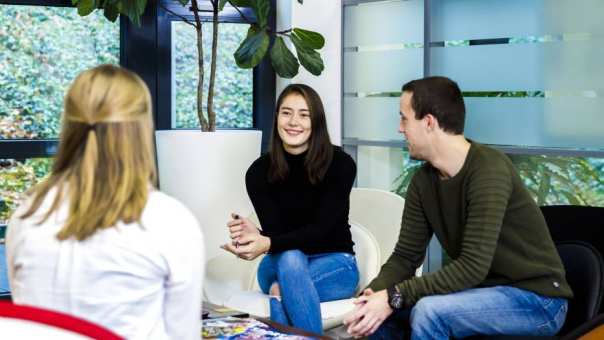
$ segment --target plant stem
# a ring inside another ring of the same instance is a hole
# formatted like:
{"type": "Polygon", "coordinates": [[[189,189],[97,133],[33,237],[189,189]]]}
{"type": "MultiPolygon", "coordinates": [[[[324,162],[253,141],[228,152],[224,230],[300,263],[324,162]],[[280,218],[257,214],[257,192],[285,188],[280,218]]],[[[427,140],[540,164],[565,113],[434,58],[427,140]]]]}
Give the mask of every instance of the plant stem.
{"type": "Polygon", "coordinates": [[[197,89],[197,113],[201,128],[202,131],[209,131],[209,125],[203,113],[203,99],[204,67],[203,44],[202,24],[198,11],[198,0],[192,0],[192,10],[194,15],[195,21],[195,27],[197,35],[198,64],[198,75],[199,77],[197,89]]]}
{"type": "Polygon", "coordinates": [[[210,78],[208,94],[207,103],[207,113],[209,124],[209,131],[215,131],[216,127],[216,115],[214,111],[213,103],[214,95],[214,88],[216,72],[216,62],[218,38],[218,0],[212,1],[213,7],[212,35],[211,65],[210,72],[210,78]]]}
{"type": "Polygon", "coordinates": [[[248,24],[253,25],[254,23],[244,15],[242,11],[230,1],[228,1],[229,4],[238,11],[239,14],[248,24]]]}
{"type": "MultiPolygon", "coordinates": [[[[292,32],[292,28],[291,28],[289,29],[288,29],[280,31],[275,31],[274,34],[277,34],[288,35],[286,34],[292,32]]],[[[269,28],[266,30],[270,33],[272,33],[272,30],[269,28]]]]}
{"type": "Polygon", "coordinates": [[[162,1],[157,1],[158,5],[165,11],[179,18],[184,22],[194,27],[196,27],[194,23],[192,23],[189,19],[184,16],[177,13],[164,6],[165,5],[160,2],[162,1]]]}

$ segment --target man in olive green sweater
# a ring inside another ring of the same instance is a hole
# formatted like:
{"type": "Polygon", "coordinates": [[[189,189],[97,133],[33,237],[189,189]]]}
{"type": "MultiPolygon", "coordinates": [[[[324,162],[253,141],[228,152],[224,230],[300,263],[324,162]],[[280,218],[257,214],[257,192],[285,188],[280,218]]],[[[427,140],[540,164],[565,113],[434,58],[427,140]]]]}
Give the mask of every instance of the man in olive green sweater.
{"type": "Polygon", "coordinates": [[[409,82],[403,86],[400,104],[400,132],[405,135],[411,157],[426,161],[409,184],[399,239],[392,254],[376,277],[356,302],[356,308],[346,320],[349,333],[357,337],[370,335],[377,339],[403,338],[403,319],[411,324],[411,339],[437,339],[460,338],[477,334],[553,335],[560,329],[566,316],[568,298],[573,294],[565,279],[564,269],[541,213],[507,156],[499,151],[466,139],[463,134],[465,110],[462,94],[455,82],[443,77],[430,77],[409,82]],[[452,261],[438,271],[418,277],[413,276],[416,268],[422,263],[428,243],[434,232],[452,261]]]}

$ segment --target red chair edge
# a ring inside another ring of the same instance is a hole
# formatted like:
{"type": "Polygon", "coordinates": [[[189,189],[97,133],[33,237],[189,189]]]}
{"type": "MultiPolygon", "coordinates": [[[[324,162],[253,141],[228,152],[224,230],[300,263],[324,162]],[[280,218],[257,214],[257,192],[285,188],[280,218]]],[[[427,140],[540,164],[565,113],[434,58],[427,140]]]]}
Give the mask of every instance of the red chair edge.
{"type": "Polygon", "coordinates": [[[105,328],[83,319],[59,312],[31,306],[17,305],[10,302],[4,302],[0,301],[0,317],[5,317],[26,320],[48,325],[67,330],[96,339],[121,340],[124,338],[105,328]]]}

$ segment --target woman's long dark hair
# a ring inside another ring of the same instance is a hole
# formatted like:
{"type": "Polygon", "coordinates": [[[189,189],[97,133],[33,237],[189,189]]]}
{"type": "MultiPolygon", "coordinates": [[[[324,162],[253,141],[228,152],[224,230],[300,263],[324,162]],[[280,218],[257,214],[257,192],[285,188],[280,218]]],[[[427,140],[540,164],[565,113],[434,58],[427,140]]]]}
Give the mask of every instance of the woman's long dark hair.
{"type": "Polygon", "coordinates": [[[311,133],[309,139],[309,147],[304,163],[309,180],[313,185],[322,181],[331,163],[333,156],[333,149],[328,132],[324,108],[321,99],[315,90],[308,86],[303,84],[289,84],[281,93],[278,98],[273,123],[273,127],[269,151],[270,164],[268,176],[268,180],[272,183],[285,180],[290,171],[285,156],[285,152],[282,139],[279,135],[277,125],[279,110],[286,97],[292,94],[296,94],[302,96],[305,100],[310,112],[311,122],[311,133]]]}

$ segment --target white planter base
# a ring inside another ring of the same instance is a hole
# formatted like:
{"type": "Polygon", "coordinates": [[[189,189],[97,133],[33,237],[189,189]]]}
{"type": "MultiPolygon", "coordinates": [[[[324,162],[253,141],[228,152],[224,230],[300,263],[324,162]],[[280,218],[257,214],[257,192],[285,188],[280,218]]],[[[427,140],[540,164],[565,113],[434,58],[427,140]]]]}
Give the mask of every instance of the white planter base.
{"type": "MultiPolygon", "coordinates": [[[[206,260],[224,251],[218,246],[229,241],[226,224],[232,211],[246,217],[254,211],[249,200],[245,186],[245,174],[248,168],[260,155],[261,131],[245,130],[235,130],[211,132],[202,132],[195,130],[165,130],[156,132],[156,139],[160,190],[176,198],[186,205],[196,216],[204,232],[206,260]]],[[[171,226],[166,226],[168,233],[171,226]]]]}

